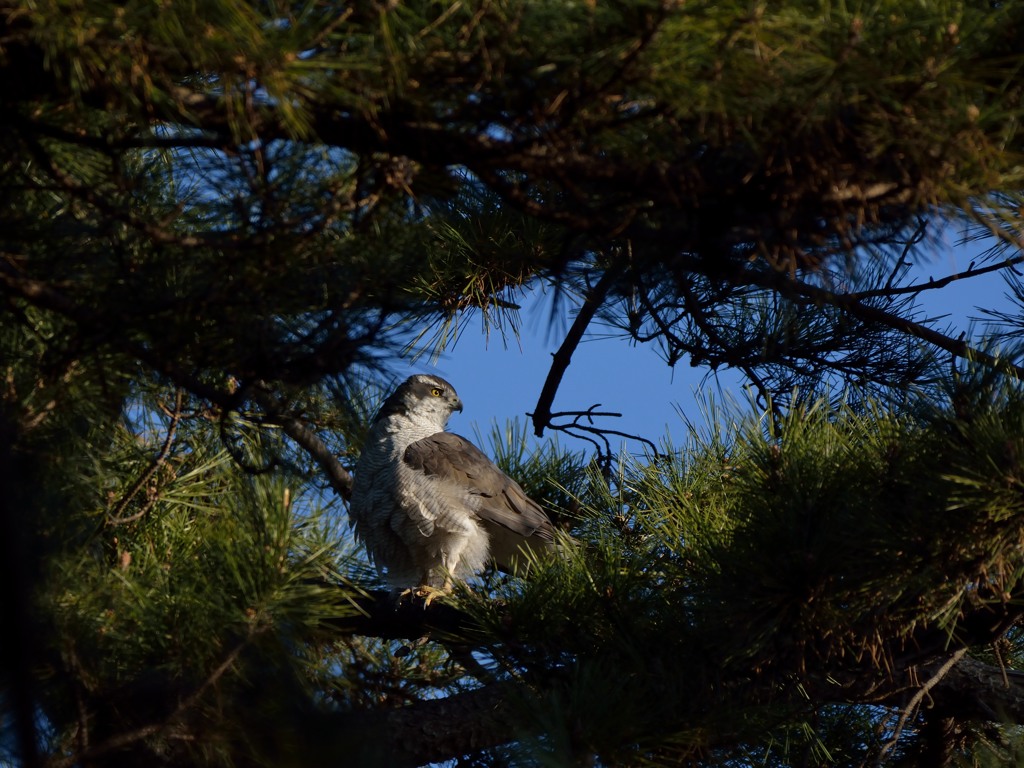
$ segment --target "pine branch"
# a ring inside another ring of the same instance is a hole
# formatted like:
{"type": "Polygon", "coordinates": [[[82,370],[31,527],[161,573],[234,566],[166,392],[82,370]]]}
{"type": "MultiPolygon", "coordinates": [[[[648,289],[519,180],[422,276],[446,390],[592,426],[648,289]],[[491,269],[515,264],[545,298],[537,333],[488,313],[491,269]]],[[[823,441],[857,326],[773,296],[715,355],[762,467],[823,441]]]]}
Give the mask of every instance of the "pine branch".
{"type": "MultiPolygon", "coordinates": [[[[964,720],[1002,722],[1024,724],[1024,671],[1010,670],[965,656],[961,650],[942,658],[906,670],[907,679],[928,681],[917,690],[926,691],[932,700],[931,706],[942,714],[964,720]]],[[[901,699],[905,694],[901,692],[884,700],[890,702],[901,699]]],[[[920,704],[921,699],[916,692],[911,699],[911,703],[920,704]]]]}
{"type": "MultiPolygon", "coordinates": [[[[945,630],[919,629],[899,645],[914,650],[901,656],[891,653],[888,669],[881,670],[872,658],[863,658],[846,669],[811,670],[803,685],[814,704],[865,704],[898,707],[906,713],[927,696],[942,715],[963,720],[1024,723],[1024,673],[966,657],[967,648],[986,646],[1007,632],[1024,612],[1010,601],[997,611],[982,607],[966,615],[959,626],[954,649],[945,630]]],[[[369,740],[365,756],[368,765],[417,765],[456,757],[523,737],[513,712],[501,709],[523,695],[545,696],[545,680],[531,677],[529,691],[521,681],[503,681],[484,688],[394,710],[388,709],[348,716],[339,726],[339,748],[351,749],[347,734],[368,733],[381,734],[369,740]]],[[[428,606],[413,600],[397,606],[389,593],[380,589],[355,600],[361,615],[335,620],[331,627],[340,632],[383,638],[412,640],[427,637],[465,650],[484,637],[474,619],[454,605],[436,601],[428,606]]],[[[776,685],[769,680],[764,696],[777,697],[776,685]]],[[[743,680],[758,679],[753,669],[743,680]]]]}
{"type": "MultiPolygon", "coordinates": [[[[748,285],[771,290],[796,303],[809,303],[819,306],[834,306],[866,323],[886,327],[912,337],[920,339],[961,359],[972,361],[993,369],[1005,372],[1020,380],[1024,380],[1024,368],[1005,359],[992,355],[972,346],[962,338],[955,339],[907,318],[861,302],[859,293],[850,294],[831,291],[803,282],[775,269],[756,268],[737,270],[728,277],[737,285],[748,285]]],[[[704,267],[697,259],[687,259],[692,271],[702,272],[704,267]]],[[[1009,265],[1001,264],[999,269],[1009,265]]]]}
{"type": "Polygon", "coordinates": [[[286,434],[308,453],[321,469],[333,489],[346,501],[351,498],[353,482],[352,476],[329,448],[306,423],[294,416],[287,414],[274,399],[268,386],[262,382],[253,387],[251,394],[253,398],[267,413],[270,419],[278,423],[286,434]]]}
{"type": "MultiPolygon", "coordinates": [[[[532,695],[544,697],[544,680],[534,680],[528,688],[524,682],[507,680],[444,698],[418,702],[404,707],[340,716],[335,727],[335,748],[349,758],[347,764],[366,766],[416,766],[455,758],[523,738],[522,709],[514,703],[532,695]]],[[[1024,723],[1024,673],[1010,672],[1011,686],[1004,686],[1002,669],[965,657],[964,650],[942,655],[930,662],[893,671],[891,689],[870,703],[906,707],[906,696],[918,702],[928,695],[943,715],[964,720],[1024,723]],[[908,686],[903,680],[915,681],[908,686]]],[[[832,694],[815,699],[814,704],[847,704],[864,702],[838,692],[832,685],[832,694]]],[[[722,744],[731,743],[732,735],[723,735],[722,744]]],[[[711,734],[709,747],[716,744],[711,734]]]]}
{"type": "Polygon", "coordinates": [[[972,346],[962,339],[955,339],[909,319],[863,303],[849,295],[825,290],[788,278],[766,280],[769,286],[774,284],[781,293],[791,298],[809,299],[817,303],[837,306],[853,316],[866,322],[881,325],[922,340],[961,359],[968,360],[1008,373],[1020,380],[1024,378],[1024,367],[1016,365],[1004,358],[997,357],[972,346]]]}
{"type": "Polygon", "coordinates": [[[407,597],[397,601],[394,594],[386,590],[372,590],[359,595],[346,596],[347,600],[358,612],[346,616],[333,618],[329,623],[333,631],[347,635],[358,635],[391,640],[417,640],[425,636],[465,644],[472,635],[481,636],[483,629],[472,616],[448,602],[435,600],[428,604],[423,599],[407,597]]]}

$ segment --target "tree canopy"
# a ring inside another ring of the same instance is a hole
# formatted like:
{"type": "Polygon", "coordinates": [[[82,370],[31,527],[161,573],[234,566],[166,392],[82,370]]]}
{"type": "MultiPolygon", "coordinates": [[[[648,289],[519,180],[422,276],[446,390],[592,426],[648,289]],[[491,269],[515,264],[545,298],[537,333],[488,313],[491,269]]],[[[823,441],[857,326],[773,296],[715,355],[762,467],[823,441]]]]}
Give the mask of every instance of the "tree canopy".
{"type": "Polygon", "coordinates": [[[199,765],[799,765],[804,766],[1007,765],[1024,755],[1024,445],[1022,227],[1024,204],[1024,2],[895,1],[443,0],[360,2],[0,1],[0,761],[36,766],[199,765]],[[469,317],[507,332],[524,295],[544,286],[571,318],[545,380],[522,382],[537,391],[532,430],[567,437],[531,452],[522,426],[497,431],[487,449],[580,544],[518,579],[488,571],[443,602],[394,604],[351,539],[344,510],[362,440],[400,357],[452,347],[469,317]],[[553,413],[553,401],[578,344],[598,321],[676,364],[737,371],[754,393],[748,412],[712,411],[709,423],[639,456],[619,455],[587,411],[553,413]],[[1011,299],[981,328],[955,328],[922,313],[920,299],[992,273],[1004,274],[1011,299]],[[964,271],[923,278],[918,268],[957,237],[981,252],[964,271]]]}

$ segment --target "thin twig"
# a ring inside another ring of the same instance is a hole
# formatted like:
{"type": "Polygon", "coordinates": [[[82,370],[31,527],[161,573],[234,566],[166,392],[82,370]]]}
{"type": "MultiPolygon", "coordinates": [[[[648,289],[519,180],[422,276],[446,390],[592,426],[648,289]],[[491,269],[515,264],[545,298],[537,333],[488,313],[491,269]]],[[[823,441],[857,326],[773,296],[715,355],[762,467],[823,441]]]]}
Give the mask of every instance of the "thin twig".
{"type": "Polygon", "coordinates": [[[658,454],[657,447],[653,441],[638,435],[617,430],[597,426],[594,421],[594,417],[621,417],[622,413],[612,412],[602,412],[595,410],[601,404],[597,404],[584,411],[563,411],[550,414],[551,420],[548,425],[551,430],[567,432],[572,435],[572,430],[580,430],[601,436],[610,452],[610,445],[605,436],[617,436],[642,442],[652,450],[656,457],[658,454]],[[572,417],[571,423],[561,425],[553,423],[554,419],[572,417]],[[582,418],[590,421],[589,425],[581,423],[582,418]]]}
{"type": "Polygon", "coordinates": [[[166,437],[160,450],[148,468],[143,473],[107,516],[106,525],[111,526],[123,525],[141,519],[155,504],[155,497],[147,501],[139,512],[122,517],[123,512],[127,506],[165,463],[170,453],[182,413],[184,390],[179,386],[176,391],[174,409],[171,413],[166,437]]]}
{"type": "Polygon", "coordinates": [[[891,290],[896,280],[903,268],[909,264],[908,259],[911,249],[921,242],[929,222],[928,218],[922,217],[914,231],[908,238],[905,243],[900,255],[889,274],[885,284],[887,291],[891,290]]]}
{"type": "Polygon", "coordinates": [[[931,279],[925,282],[905,286],[861,291],[847,294],[852,300],[859,301],[863,299],[911,294],[915,295],[930,290],[940,289],[955,281],[968,279],[1010,268],[1020,264],[1024,263],[1024,254],[982,267],[970,268],[961,272],[947,275],[941,278],[931,279]]]}
{"type": "Polygon", "coordinates": [[[883,760],[886,755],[897,743],[909,719],[915,715],[924,699],[931,691],[967,653],[967,647],[960,649],[951,655],[927,681],[922,685],[904,708],[890,738],[881,748],[875,762],[876,767],[880,768],[883,760]]]}
{"type": "Polygon", "coordinates": [[[1004,688],[1009,689],[1010,687],[1010,681],[1007,672],[1007,666],[1001,648],[1002,637],[992,644],[993,651],[1002,675],[1004,688]]]}

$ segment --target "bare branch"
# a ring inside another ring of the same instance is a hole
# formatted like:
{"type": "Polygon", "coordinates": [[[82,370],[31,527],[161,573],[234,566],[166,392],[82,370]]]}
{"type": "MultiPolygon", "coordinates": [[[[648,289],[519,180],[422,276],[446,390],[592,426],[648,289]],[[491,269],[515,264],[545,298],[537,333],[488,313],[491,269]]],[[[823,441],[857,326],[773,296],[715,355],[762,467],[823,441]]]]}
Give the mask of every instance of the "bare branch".
{"type": "Polygon", "coordinates": [[[598,448],[598,461],[607,468],[611,460],[612,452],[609,437],[619,437],[640,442],[649,448],[655,457],[659,453],[654,442],[642,436],[604,427],[595,426],[594,417],[622,417],[621,413],[597,411],[601,404],[596,404],[584,411],[565,411],[550,413],[547,427],[553,431],[559,431],[590,442],[598,448]],[[559,424],[554,421],[560,418],[570,418],[571,422],[559,424]],[[586,435],[594,435],[602,441],[603,447],[595,440],[586,435]],[[583,423],[585,419],[588,423],[583,423]]]}
{"type": "Polygon", "coordinates": [[[535,432],[538,437],[543,436],[544,428],[550,425],[553,414],[551,408],[563,377],[571,361],[572,355],[582,339],[588,326],[605,300],[622,271],[621,259],[617,259],[605,269],[599,281],[589,292],[565,338],[557,351],[553,355],[553,361],[532,416],[535,432]]]}
{"type": "Polygon", "coordinates": [[[950,671],[966,654],[966,648],[961,648],[944,661],[916,691],[902,711],[898,721],[889,739],[882,747],[877,757],[876,765],[880,767],[885,756],[897,743],[908,720],[916,714],[925,698],[929,693],[950,671]]]}
{"type": "Polygon", "coordinates": [[[878,297],[884,297],[911,294],[915,295],[930,290],[941,289],[955,281],[968,279],[1006,269],[1011,269],[1015,266],[1024,263],[1024,254],[982,267],[972,268],[936,279],[901,287],[887,287],[879,289],[861,291],[848,294],[849,298],[855,301],[878,297]]]}

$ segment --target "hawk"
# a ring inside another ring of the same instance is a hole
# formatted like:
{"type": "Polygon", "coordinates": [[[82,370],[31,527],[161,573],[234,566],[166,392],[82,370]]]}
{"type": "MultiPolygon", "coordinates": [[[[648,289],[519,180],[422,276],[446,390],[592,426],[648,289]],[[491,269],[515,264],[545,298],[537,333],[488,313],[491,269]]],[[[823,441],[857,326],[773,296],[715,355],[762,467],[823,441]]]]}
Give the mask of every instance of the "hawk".
{"type": "Polygon", "coordinates": [[[462,402],[449,382],[434,375],[414,375],[402,383],[384,402],[374,420],[357,464],[349,514],[357,536],[361,539],[378,570],[396,590],[416,589],[417,594],[429,596],[441,589],[450,591],[452,578],[463,578],[481,569],[489,560],[505,570],[514,570],[524,551],[542,552],[554,549],[554,530],[545,512],[477,447],[463,437],[444,431],[452,412],[463,410],[462,402]]]}

